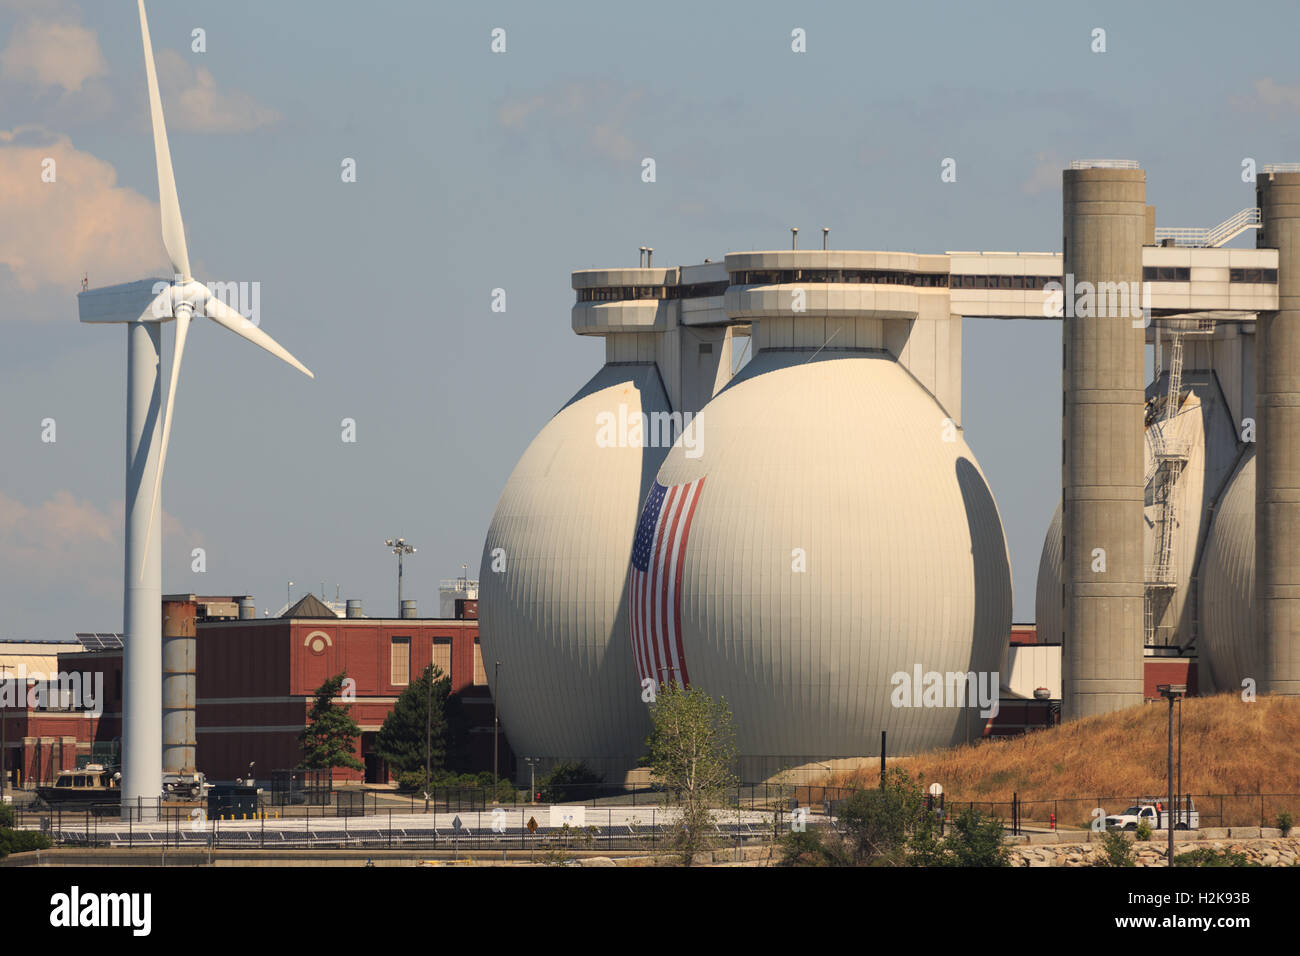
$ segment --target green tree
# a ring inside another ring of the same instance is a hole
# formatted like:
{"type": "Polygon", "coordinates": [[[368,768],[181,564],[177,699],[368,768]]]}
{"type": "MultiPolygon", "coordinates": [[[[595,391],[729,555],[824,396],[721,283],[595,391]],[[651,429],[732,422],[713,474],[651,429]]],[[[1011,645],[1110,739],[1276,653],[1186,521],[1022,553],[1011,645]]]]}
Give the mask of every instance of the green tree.
{"type": "Polygon", "coordinates": [[[336,704],[333,699],[340,695],[346,675],[341,673],[326,680],[315,692],[313,705],[308,715],[308,726],[299,734],[299,742],[303,755],[299,768],[312,769],[343,767],[360,770],[365,766],[355,755],[357,739],[361,736],[361,729],[352,717],[350,706],[336,704]]]}
{"type": "Polygon", "coordinates": [[[443,769],[447,759],[447,704],[451,680],[435,665],[429,664],[417,680],[412,681],[399,697],[390,713],[386,717],[376,738],[376,750],[390,765],[399,777],[417,771],[423,776],[426,760],[426,735],[429,740],[429,770],[432,775],[443,769]]]}
{"type": "Polygon", "coordinates": [[[652,773],[667,791],[670,801],[680,809],[680,817],[675,824],[670,844],[677,852],[683,865],[690,866],[696,853],[709,847],[714,826],[712,809],[723,804],[737,782],[732,769],[736,762],[737,753],[730,711],[724,700],[715,701],[698,688],[683,689],[674,682],[660,686],[650,709],[652,731],[647,743],[652,773]]]}

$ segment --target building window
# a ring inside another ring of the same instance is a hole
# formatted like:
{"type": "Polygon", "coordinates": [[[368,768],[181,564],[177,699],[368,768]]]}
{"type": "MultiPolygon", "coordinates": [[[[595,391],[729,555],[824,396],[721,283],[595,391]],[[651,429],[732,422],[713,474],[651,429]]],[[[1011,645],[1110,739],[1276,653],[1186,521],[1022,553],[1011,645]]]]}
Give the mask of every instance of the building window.
{"type": "Polygon", "coordinates": [[[433,663],[441,672],[444,677],[450,678],[452,674],[452,642],[448,639],[435,639],[433,646],[433,663]]]}
{"type": "Polygon", "coordinates": [[[409,684],[410,667],[410,637],[393,637],[391,641],[390,660],[390,684],[397,686],[404,686],[409,684]]]}
{"type": "Polygon", "coordinates": [[[487,682],[479,639],[475,639],[474,646],[474,666],[473,683],[477,686],[485,686],[487,682]]]}

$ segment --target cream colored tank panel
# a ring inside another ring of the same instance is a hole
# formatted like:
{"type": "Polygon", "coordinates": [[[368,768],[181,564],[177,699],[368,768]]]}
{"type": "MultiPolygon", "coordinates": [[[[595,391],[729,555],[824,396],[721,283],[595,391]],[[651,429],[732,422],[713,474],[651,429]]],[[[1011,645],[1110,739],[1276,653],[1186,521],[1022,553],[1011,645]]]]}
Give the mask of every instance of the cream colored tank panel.
{"type": "MultiPolygon", "coordinates": [[[[875,751],[880,730],[888,729],[891,752],[908,753],[951,743],[965,735],[969,714],[963,708],[891,706],[892,679],[897,673],[995,671],[1003,658],[1012,615],[1009,563],[998,510],[972,454],[962,440],[943,441],[937,404],[891,358],[824,349],[812,362],[809,354],[761,352],[698,418],[700,457],[689,458],[680,444],[671,451],[657,478],[666,488],[704,478],[684,552],[681,581],[682,640],[690,681],[731,704],[744,756],[852,757],[875,751]]],[[[977,734],[983,722],[975,716],[969,726],[977,734]]]]}

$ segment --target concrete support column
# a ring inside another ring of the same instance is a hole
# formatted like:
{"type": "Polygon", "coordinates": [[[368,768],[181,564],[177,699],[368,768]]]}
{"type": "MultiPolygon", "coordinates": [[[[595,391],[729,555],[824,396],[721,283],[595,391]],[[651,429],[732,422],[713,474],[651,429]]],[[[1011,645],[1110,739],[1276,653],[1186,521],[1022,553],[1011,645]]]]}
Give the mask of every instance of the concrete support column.
{"type": "Polygon", "coordinates": [[[1256,476],[1256,547],[1255,638],[1264,672],[1256,678],[1261,692],[1300,695],[1300,173],[1265,173],[1257,180],[1262,222],[1256,246],[1278,249],[1279,311],[1258,313],[1256,331],[1256,405],[1257,427],[1256,476]]]}
{"type": "Polygon", "coordinates": [[[1144,327],[1130,315],[1130,296],[1141,289],[1143,240],[1146,234],[1145,172],[1135,169],[1094,167],[1063,172],[1063,246],[1066,295],[1063,331],[1063,624],[1063,714],[1068,720],[1137,705],[1143,700],[1144,586],[1142,535],[1144,487],[1144,327]],[[1089,288],[1081,283],[1091,283],[1095,292],[1091,304],[1074,302],[1089,288]]]}

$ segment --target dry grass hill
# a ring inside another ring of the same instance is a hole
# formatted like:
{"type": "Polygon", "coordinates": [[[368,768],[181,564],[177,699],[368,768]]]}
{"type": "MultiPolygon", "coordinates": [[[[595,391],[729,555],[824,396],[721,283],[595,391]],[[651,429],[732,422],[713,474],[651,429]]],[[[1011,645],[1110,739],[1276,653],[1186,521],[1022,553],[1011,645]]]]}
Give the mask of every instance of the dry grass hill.
{"type": "MultiPolygon", "coordinates": [[[[1075,721],[1013,739],[989,741],[930,752],[894,762],[926,783],[941,782],[951,802],[1005,803],[1015,794],[1023,801],[1059,801],[1058,818],[1062,824],[1078,823],[1102,797],[1109,813],[1116,799],[1166,792],[1167,704],[1161,701],[1106,715],[1075,721]]],[[[1260,816],[1270,826],[1277,811],[1287,809],[1300,818],[1300,698],[1264,697],[1247,704],[1236,693],[1187,699],[1182,706],[1182,792],[1198,795],[1238,795],[1236,799],[1200,801],[1204,826],[1258,824],[1260,816]],[[1257,794],[1297,795],[1292,799],[1258,799],[1257,794]]],[[[831,786],[877,786],[879,775],[868,769],[835,775],[831,786]]],[[[1030,808],[1031,818],[1044,816],[1044,805],[1030,808]]],[[[1005,816],[1007,807],[993,808],[1005,816]]]]}

